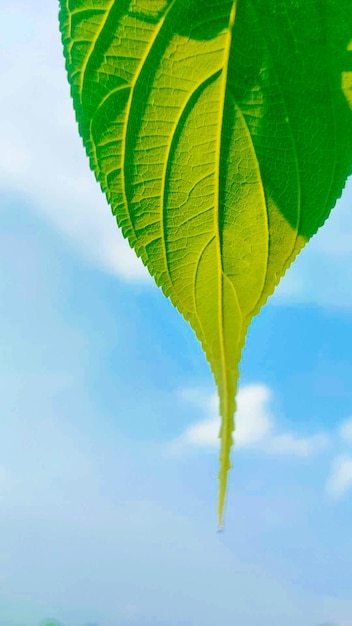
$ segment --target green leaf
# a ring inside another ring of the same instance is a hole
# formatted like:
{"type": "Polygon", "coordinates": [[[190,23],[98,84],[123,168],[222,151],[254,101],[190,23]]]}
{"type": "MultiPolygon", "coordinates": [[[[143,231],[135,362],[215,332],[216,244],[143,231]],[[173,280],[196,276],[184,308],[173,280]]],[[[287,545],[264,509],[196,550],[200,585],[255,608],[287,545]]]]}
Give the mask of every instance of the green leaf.
{"type": "Polygon", "coordinates": [[[194,329],[213,371],[220,398],[221,438],[218,514],[222,522],[233,429],[239,362],[250,320],[256,315],[302,247],[325,221],[352,170],[352,0],[122,0],[61,0],[60,22],[69,81],[80,132],[92,167],[124,234],[164,292],[194,329]]]}

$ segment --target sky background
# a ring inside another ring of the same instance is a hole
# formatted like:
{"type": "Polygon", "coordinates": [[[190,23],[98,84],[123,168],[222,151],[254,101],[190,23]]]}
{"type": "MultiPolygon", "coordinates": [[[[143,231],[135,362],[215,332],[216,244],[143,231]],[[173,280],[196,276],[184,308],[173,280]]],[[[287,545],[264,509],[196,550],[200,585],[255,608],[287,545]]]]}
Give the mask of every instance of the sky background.
{"type": "Polygon", "coordinates": [[[208,364],[191,330],[151,280],[120,234],[88,165],[77,131],[65,74],[57,22],[57,3],[49,0],[2,0],[0,11],[0,303],[0,626],[38,626],[45,618],[55,618],[66,626],[279,626],[352,626],[352,184],[348,185],[331,218],[301,254],[250,329],[242,361],[236,441],[226,509],[225,532],[216,533],[218,442],[217,400],[208,364]]]}

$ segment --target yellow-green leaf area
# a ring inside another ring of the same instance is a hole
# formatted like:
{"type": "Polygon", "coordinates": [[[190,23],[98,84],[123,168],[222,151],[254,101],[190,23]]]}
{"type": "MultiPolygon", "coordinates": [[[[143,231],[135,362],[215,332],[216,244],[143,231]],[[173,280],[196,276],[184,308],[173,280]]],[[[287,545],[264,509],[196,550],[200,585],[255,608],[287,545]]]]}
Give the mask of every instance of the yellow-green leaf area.
{"type": "Polygon", "coordinates": [[[348,0],[124,0],[60,0],[60,24],[69,81],[80,132],[92,167],[123,233],[164,292],[194,329],[213,371],[220,398],[221,432],[218,515],[222,524],[233,431],[239,362],[248,327],[302,247],[326,220],[352,170],[352,3],[348,0]]]}

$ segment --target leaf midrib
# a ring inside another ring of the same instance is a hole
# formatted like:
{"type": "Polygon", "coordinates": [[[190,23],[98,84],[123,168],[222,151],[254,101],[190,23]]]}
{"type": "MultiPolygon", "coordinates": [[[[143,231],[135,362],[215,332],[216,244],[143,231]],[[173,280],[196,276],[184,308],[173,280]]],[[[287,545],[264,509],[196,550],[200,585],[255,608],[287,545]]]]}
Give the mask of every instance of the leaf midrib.
{"type": "MultiPolygon", "coordinates": [[[[218,282],[219,286],[218,315],[218,323],[221,358],[221,365],[224,389],[224,406],[222,415],[220,465],[219,480],[218,511],[218,521],[221,527],[223,523],[223,513],[226,489],[227,476],[229,461],[229,456],[232,443],[231,417],[229,403],[229,375],[227,365],[227,358],[224,334],[224,327],[223,292],[224,288],[223,281],[224,273],[221,250],[220,222],[219,218],[220,206],[220,176],[221,150],[224,122],[224,109],[226,94],[230,52],[231,48],[232,36],[236,16],[237,4],[237,0],[233,0],[227,32],[227,44],[224,53],[224,60],[222,73],[221,94],[222,103],[220,103],[216,154],[218,155],[217,164],[217,172],[215,178],[215,185],[214,226],[216,237],[216,246],[218,257],[218,282]]],[[[239,303],[237,291],[234,289],[236,296],[237,304],[242,318],[242,312],[239,303]]]]}

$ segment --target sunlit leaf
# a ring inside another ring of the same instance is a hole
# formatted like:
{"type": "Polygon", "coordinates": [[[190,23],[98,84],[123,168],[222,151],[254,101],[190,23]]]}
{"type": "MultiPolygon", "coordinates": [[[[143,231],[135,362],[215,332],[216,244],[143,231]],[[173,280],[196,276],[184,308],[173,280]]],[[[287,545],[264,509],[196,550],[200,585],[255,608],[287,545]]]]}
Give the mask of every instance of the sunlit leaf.
{"type": "Polygon", "coordinates": [[[164,292],[194,329],[210,363],[219,393],[222,422],[218,514],[222,522],[233,429],[239,360],[249,325],[299,251],[327,218],[352,170],[352,0],[76,0],[61,0],[60,20],[67,70],[79,127],[92,167],[124,234],[164,292]]]}

